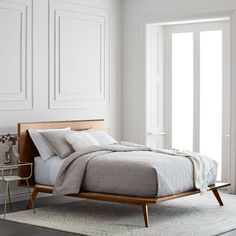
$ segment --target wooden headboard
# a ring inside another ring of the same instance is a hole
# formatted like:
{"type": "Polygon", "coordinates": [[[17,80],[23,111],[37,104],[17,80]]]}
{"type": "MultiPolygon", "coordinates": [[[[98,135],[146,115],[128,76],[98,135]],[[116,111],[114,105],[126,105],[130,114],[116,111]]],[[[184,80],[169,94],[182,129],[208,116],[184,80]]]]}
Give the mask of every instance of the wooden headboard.
{"type": "MultiPolygon", "coordinates": [[[[34,162],[34,157],[38,156],[39,155],[38,151],[35,146],[29,135],[28,130],[29,129],[31,128],[36,129],[51,129],[71,127],[72,130],[83,130],[91,128],[102,130],[104,129],[104,120],[100,119],[102,120],[83,120],[61,121],[57,121],[39,122],[19,123],[18,126],[18,135],[19,139],[18,146],[18,151],[20,155],[20,161],[23,162],[34,162]]],[[[26,168],[22,168],[18,171],[20,176],[24,176],[28,174],[30,170],[26,168]]],[[[30,185],[34,185],[35,184],[34,179],[34,174],[33,174],[31,179],[30,180],[30,185]]],[[[24,181],[17,184],[21,185],[25,185],[24,181]]]]}

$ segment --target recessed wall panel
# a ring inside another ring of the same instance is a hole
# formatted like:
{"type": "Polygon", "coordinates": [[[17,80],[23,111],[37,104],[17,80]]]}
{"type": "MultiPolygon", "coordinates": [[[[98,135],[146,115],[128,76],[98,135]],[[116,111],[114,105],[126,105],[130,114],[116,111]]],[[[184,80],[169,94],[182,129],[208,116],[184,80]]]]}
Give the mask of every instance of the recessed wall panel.
{"type": "Polygon", "coordinates": [[[72,4],[64,2],[52,1],[50,7],[50,83],[50,101],[49,103],[50,109],[81,109],[105,108],[108,100],[109,80],[109,11],[98,8],[84,6],[77,4],[72,4]]]}
{"type": "Polygon", "coordinates": [[[60,81],[60,94],[79,94],[100,93],[101,75],[101,23],[88,21],[81,19],[65,17],[61,17],[60,20],[60,74],[59,83],[60,81]]]}
{"type": "Polygon", "coordinates": [[[0,94],[17,94],[21,93],[21,42],[22,38],[21,37],[22,21],[21,16],[22,16],[20,11],[13,10],[9,9],[0,9],[0,30],[1,34],[0,41],[0,61],[1,59],[0,68],[0,84],[1,84],[0,89],[0,94]],[[5,26],[7,21],[7,27],[5,26]]]}
{"type": "Polygon", "coordinates": [[[0,110],[17,110],[32,109],[32,91],[33,93],[32,84],[32,9],[32,1],[29,0],[15,2],[13,1],[6,1],[0,2],[0,35],[1,33],[0,42],[0,85],[0,110]]]}

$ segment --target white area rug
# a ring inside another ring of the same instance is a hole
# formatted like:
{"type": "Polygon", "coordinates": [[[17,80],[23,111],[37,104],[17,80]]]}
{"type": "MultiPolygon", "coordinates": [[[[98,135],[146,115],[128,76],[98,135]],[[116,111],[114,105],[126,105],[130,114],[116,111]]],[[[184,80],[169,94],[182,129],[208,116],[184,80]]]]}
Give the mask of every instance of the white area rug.
{"type": "Polygon", "coordinates": [[[158,205],[149,206],[149,216],[150,224],[149,228],[145,228],[143,219],[142,208],[137,206],[96,201],[80,200],[71,198],[65,202],[61,201],[60,203],[39,208],[36,209],[36,215],[33,214],[32,210],[27,210],[8,214],[6,219],[13,221],[50,228],[87,235],[120,235],[124,236],[128,235],[139,236],[161,236],[184,235],[188,236],[197,235],[205,236],[216,235],[229,230],[236,228],[236,196],[224,193],[221,194],[225,206],[220,207],[212,193],[209,192],[202,196],[197,195],[162,203],[158,205]]]}

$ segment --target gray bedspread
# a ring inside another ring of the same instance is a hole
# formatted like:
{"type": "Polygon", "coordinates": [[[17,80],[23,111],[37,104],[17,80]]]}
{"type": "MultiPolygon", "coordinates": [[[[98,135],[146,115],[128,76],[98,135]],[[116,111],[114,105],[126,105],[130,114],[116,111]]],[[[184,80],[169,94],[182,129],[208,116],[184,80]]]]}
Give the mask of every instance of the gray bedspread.
{"type": "MultiPolygon", "coordinates": [[[[107,146],[96,146],[76,152],[67,157],[62,166],[58,174],[54,188],[54,194],[59,195],[63,195],[77,193],[81,191],[97,192],[104,193],[125,195],[132,196],[147,197],[164,196],[190,190],[194,188],[193,171],[193,164],[190,158],[182,156],[169,155],[154,151],[149,148],[142,146],[131,146],[115,144],[107,146]]],[[[209,180],[209,184],[215,183],[216,177],[214,170],[209,180]]],[[[216,162],[212,161],[212,168],[217,168],[216,162]]]]}

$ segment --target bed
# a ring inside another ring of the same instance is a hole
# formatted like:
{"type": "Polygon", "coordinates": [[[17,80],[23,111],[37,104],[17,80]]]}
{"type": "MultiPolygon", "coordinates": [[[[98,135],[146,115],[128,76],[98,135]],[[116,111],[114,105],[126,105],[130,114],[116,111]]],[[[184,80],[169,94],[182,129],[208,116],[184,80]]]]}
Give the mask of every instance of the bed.
{"type": "MultiPolygon", "coordinates": [[[[109,165],[109,159],[101,160],[98,161],[95,157],[90,163],[91,169],[84,177],[82,190],[78,193],[69,194],[69,196],[90,199],[138,205],[142,207],[143,211],[145,226],[148,227],[148,206],[152,204],[157,204],[161,202],[190,195],[200,193],[191,184],[191,182],[187,183],[185,187],[179,186],[175,193],[166,191],[161,192],[157,195],[153,193],[152,186],[144,184],[146,178],[151,178],[151,172],[148,165],[138,166],[140,168],[146,168],[147,170],[138,173],[144,173],[142,177],[141,175],[136,173],[135,179],[139,180],[135,182],[136,189],[132,189],[124,192],[125,182],[124,180],[117,184],[117,190],[112,192],[109,188],[105,189],[89,181],[94,176],[100,180],[100,183],[106,182],[107,177],[103,174],[96,173],[96,168],[92,168],[102,163],[101,167],[105,165],[104,170],[113,167],[109,165]]],[[[35,200],[39,192],[53,193],[56,176],[64,161],[56,156],[52,158],[45,164],[42,160],[28,133],[28,129],[32,128],[37,129],[52,129],[69,127],[73,130],[85,130],[91,128],[98,130],[104,130],[104,120],[86,120],[84,121],[66,121],[44,122],[22,123],[18,124],[19,142],[19,151],[21,162],[34,162],[35,173],[30,180],[30,184],[33,188],[32,199],[35,200]]],[[[213,193],[220,205],[224,206],[217,189],[229,186],[229,183],[215,183],[214,179],[213,179],[209,188],[213,193]]],[[[189,169],[188,176],[192,175],[191,163],[185,162],[185,167],[189,169]]],[[[20,175],[22,176],[27,174],[28,169],[20,169],[20,175]]],[[[117,166],[123,162],[122,155],[116,164],[117,166]]],[[[25,185],[24,181],[20,181],[18,185],[25,185]]],[[[128,174],[123,178],[132,179],[128,174]]],[[[141,160],[145,165],[145,157],[141,160]]],[[[134,165],[135,163],[130,162],[130,166],[134,165]]],[[[127,153],[124,158],[128,158],[127,153]]],[[[31,207],[31,202],[29,202],[29,207],[31,207]]],[[[177,167],[181,168],[182,164],[177,167]]]]}

